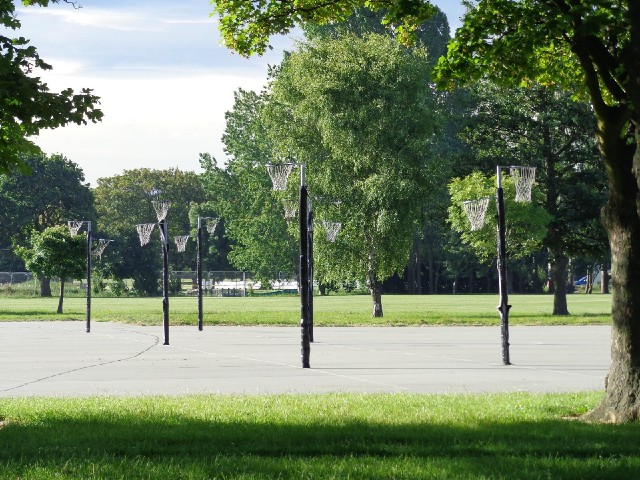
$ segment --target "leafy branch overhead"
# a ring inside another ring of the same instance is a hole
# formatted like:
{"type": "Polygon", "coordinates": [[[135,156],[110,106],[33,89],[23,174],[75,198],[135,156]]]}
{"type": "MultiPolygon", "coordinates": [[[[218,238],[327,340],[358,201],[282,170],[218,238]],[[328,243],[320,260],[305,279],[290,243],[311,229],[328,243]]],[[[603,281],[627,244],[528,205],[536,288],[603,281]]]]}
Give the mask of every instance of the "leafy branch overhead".
{"type": "Polygon", "coordinates": [[[383,23],[391,27],[400,41],[407,44],[414,39],[416,28],[430,18],[437,11],[430,2],[422,0],[301,0],[291,1],[271,0],[241,1],[233,0],[213,0],[214,10],[212,14],[218,17],[220,30],[224,44],[229,48],[244,56],[255,54],[263,54],[269,46],[270,36],[289,33],[296,25],[307,23],[327,24],[346,19],[357,9],[363,6],[373,11],[384,11],[383,23]]]}
{"type": "MultiPolygon", "coordinates": [[[[69,88],[58,93],[50,91],[48,85],[39,77],[34,75],[40,71],[52,70],[52,67],[41,59],[35,47],[24,37],[13,38],[5,35],[0,36],[0,173],[6,173],[16,168],[26,168],[21,159],[24,155],[38,153],[38,148],[30,139],[43,129],[60,127],[72,123],[79,124],[96,123],[102,119],[103,113],[97,108],[100,99],[93,94],[91,89],[85,88],[78,93],[69,88]]],[[[8,29],[17,30],[22,26],[17,18],[13,2],[8,0],[0,0],[0,24],[8,29]]],[[[35,0],[25,0],[23,4],[45,6],[59,1],[35,0]]]]}

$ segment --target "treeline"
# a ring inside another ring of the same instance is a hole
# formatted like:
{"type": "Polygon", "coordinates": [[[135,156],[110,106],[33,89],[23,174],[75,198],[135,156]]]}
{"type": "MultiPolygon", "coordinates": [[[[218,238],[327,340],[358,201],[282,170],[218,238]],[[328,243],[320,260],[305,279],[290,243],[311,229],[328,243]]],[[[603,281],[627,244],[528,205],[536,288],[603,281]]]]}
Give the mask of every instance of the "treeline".
{"type": "Polygon", "coordinates": [[[297,226],[283,216],[283,203],[296,205],[301,169],[292,170],[286,190],[274,193],[266,164],[291,161],[306,166],[306,179],[315,217],[315,277],[323,292],[365,284],[376,298],[382,291],[424,294],[497,292],[495,201],[490,199],[484,228],[472,232],[462,208],[462,201],[495,196],[496,166],[525,165],[537,168],[531,204],[524,205],[513,200],[513,185],[505,169],[509,285],[514,292],[554,292],[554,313],[567,314],[565,293],[571,277],[608,264],[607,239],[598,217],[606,198],[606,178],[593,135],[595,124],[590,105],[559,89],[531,86],[526,89],[505,89],[485,79],[468,89],[449,92],[436,89],[430,74],[438,58],[445,53],[449,30],[446,17],[439,13],[417,31],[418,43],[410,48],[399,45],[377,16],[363,9],[343,24],[308,28],[303,41],[270,71],[266,88],[260,92],[237,90],[233,108],[227,114],[223,141],[227,158],[220,163],[209,154],[201,154],[202,173],[138,169],[100,180],[94,189],[86,185],[80,167],[62,156],[33,155],[25,159],[31,173],[0,178],[1,270],[18,270],[26,268],[15,247],[29,245],[32,235],[71,220],[92,221],[93,237],[113,240],[95,267],[101,277],[116,279],[132,278],[137,294],[157,294],[162,266],[157,228],[151,243],[141,248],[135,225],[157,221],[151,202],[160,199],[172,201],[168,217],[169,237],[191,234],[185,253],[171,252],[170,261],[173,270],[196,270],[195,234],[198,217],[221,217],[215,233],[206,235],[205,270],[246,270],[266,278],[273,271],[295,272],[298,255],[297,226]],[[335,242],[327,241],[322,221],[339,221],[342,227],[335,242]]]}

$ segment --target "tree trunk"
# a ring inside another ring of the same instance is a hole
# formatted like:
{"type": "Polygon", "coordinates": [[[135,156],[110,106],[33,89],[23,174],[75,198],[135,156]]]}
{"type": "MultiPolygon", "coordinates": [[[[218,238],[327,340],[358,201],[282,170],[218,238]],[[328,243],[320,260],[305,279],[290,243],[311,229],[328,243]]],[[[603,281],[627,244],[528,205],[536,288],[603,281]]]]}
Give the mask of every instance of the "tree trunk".
{"type": "Polygon", "coordinates": [[[39,279],[40,283],[40,296],[43,297],[51,297],[52,295],[50,278],[45,277],[40,275],[39,279]]]}
{"type": "Polygon", "coordinates": [[[372,317],[377,318],[383,317],[383,312],[381,299],[382,293],[382,284],[377,278],[375,271],[369,269],[367,276],[367,280],[373,304],[373,308],[372,317]]]}
{"type": "Polygon", "coordinates": [[[58,315],[63,313],[63,308],[64,290],[65,282],[64,278],[60,278],[60,289],[59,300],[57,310],[58,315]]]}
{"type": "Polygon", "coordinates": [[[569,260],[562,249],[556,249],[550,252],[550,275],[551,281],[554,286],[553,293],[553,315],[569,315],[567,303],[566,286],[567,273],[569,262],[569,260]]]}
{"type": "Polygon", "coordinates": [[[602,219],[608,235],[612,259],[612,305],[611,360],[609,373],[605,382],[606,388],[605,396],[599,406],[584,416],[587,421],[603,421],[621,423],[639,419],[640,406],[640,222],[638,207],[640,196],[637,178],[640,174],[640,150],[635,149],[640,142],[640,132],[636,129],[636,145],[627,144],[621,132],[623,127],[614,128],[623,114],[623,110],[614,112],[606,120],[599,122],[600,145],[607,168],[609,183],[609,198],[602,212],[602,219]]]}
{"type": "Polygon", "coordinates": [[[601,292],[602,294],[606,294],[610,293],[609,290],[609,277],[608,264],[604,263],[601,268],[602,268],[601,273],[601,292]]]}
{"type": "Polygon", "coordinates": [[[588,266],[587,268],[587,272],[585,284],[585,294],[591,294],[592,292],[593,280],[593,270],[592,266],[588,266]]]}

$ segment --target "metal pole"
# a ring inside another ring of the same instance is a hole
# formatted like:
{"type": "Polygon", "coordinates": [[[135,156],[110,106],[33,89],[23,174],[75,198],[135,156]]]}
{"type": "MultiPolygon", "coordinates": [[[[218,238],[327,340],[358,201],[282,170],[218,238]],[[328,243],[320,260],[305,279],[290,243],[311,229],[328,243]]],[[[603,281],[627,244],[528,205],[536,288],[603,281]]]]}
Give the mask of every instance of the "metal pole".
{"type": "Polygon", "coordinates": [[[314,342],[314,323],[313,300],[313,288],[314,290],[313,281],[314,259],[313,249],[314,247],[314,237],[313,225],[314,215],[311,203],[309,200],[308,205],[309,210],[308,219],[308,244],[309,284],[308,310],[309,328],[309,336],[310,342],[314,342]]]}
{"type": "Polygon", "coordinates": [[[169,345],[169,275],[168,252],[168,230],[167,221],[165,217],[160,223],[160,228],[163,234],[162,237],[163,265],[163,316],[164,338],[164,345],[169,345]]]}
{"type": "Polygon", "coordinates": [[[201,217],[198,217],[197,234],[197,279],[198,301],[198,327],[199,331],[203,331],[203,305],[202,278],[202,232],[201,217]]]}
{"type": "Polygon", "coordinates": [[[92,241],[92,226],[91,221],[87,221],[87,293],[86,316],[86,332],[89,333],[90,332],[91,312],[91,281],[92,259],[91,249],[92,241]]]}
{"type": "Polygon", "coordinates": [[[305,165],[301,163],[301,183],[299,193],[299,219],[300,241],[300,277],[301,283],[300,287],[301,307],[301,356],[303,368],[310,368],[310,345],[309,322],[309,310],[308,306],[309,292],[309,265],[307,257],[308,253],[308,221],[307,214],[308,210],[307,203],[308,198],[305,177],[305,165]]]}
{"type": "Polygon", "coordinates": [[[498,222],[497,250],[498,256],[497,266],[498,270],[500,303],[497,308],[500,312],[501,322],[502,359],[504,365],[510,365],[509,346],[509,332],[508,323],[509,311],[511,307],[508,303],[508,291],[506,261],[506,236],[505,215],[504,196],[501,181],[501,172],[500,167],[497,167],[497,200],[498,222]]]}

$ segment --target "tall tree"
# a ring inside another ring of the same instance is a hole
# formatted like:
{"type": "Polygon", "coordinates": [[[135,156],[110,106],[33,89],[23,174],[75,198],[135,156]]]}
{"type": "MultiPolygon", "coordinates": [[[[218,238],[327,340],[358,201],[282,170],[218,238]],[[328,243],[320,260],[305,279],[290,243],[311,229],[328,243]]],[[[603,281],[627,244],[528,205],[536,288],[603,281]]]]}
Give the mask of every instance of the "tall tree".
{"type": "Polygon", "coordinates": [[[436,97],[428,87],[429,67],[424,49],[408,50],[387,36],[368,34],[361,37],[344,35],[336,39],[320,39],[304,44],[284,61],[271,85],[272,129],[276,150],[291,155],[307,165],[307,179],[310,195],[340,200],[340,218],[325,218],[343,221],[342,242],[318,245],[317,272],[327,281],[348,278],[365,281],[372,295],[374,316],[382,316],[381,282],[406,266],[420,210],[423,189],[425,153],[438,124],[436,97]]]}
{"type": "MultiPolygon", "coordinates": [[[[61,155],[33,155],[24,158],[21,163],[26,166],[28,173],[0,176],[0,203],[5,207],[0,210],[0,222],[2,226],[0,233],[0,244],[9,245],[13,242],[18,245],[25,242],[32,231],[41,232],[50,227],[63,224],[72,219],[95,221],[95,211],[93,205],[93,195],[88,185],[84,181],[84,173],[78,165],[61,155]]],[[[45,296],[51,295],[48,277],[41,277],[41,294],[45,296]]]]}
{"type": "Polygon", "coordinates": [[[596,136],[608,179],[608,201],[602,212],[602,218],[608,234],[612,257],[613,298],[612,321],[612,357],[605,397],[599,406],[587,418],[620,422],[639,419],[640,413],[640,257],[634,253],[640,249],[640,151],[638,147],[640,135],[640,4],[634,0],[619,0],[571,2],[566,0],[529,0],[518,2],[494,2],[485,0],[473,5],[466,14],[446,57],[440,63],[438,71],[443,85],[462,84],[486,74],[498,81],[510,85],[537,80],[542,83],[554,83],[590,99],[597,122],[596,136]]]}
{"type": "Polygon", "coordinates": [[[291,274],[295,271],[296,248],[295,237],[289,234],[283,215],[283,207],[279,200],[272,192],[272,184],[265,167],[274,157],[272,144],[268,137],[262,112],[265,101],[264,95],[241,89],[234,93],[234,108],[225,114],[226,126],[222,140],[229,158],[226,166],[221,169],[210,155],[205,155],[200,159],[204,170],[203,181],[211,197],[212,204],[224,219],[225,234],[230,240],[229,262],[236,268],[250,271],[264,282],[272,280],[275,274],[281,271],[291,274]]]}
{"type": "MultiPolygon", "coordinates": [[[[99,98],[91,93],[91,89],[85,88],[79,94],[70,89],[66,89],[59,93],[50,91],[46,83],[33,74],[53,68],[40,58],[35,47],[24,37],[11,37],[0,33],[0,173],[6,173],[16,168],[28,168],[23,161],[25,155],[38,154],[39,150],[30,139],[43,129],[60,127],[70,123],[81,124],[100,121],[103,113],[95,107],[99,102],[99,98]]],[[[0,24],[7,29],[18,30],[21,25],[16,14],[14,0],[0,0],[0,24]]],[[[59,3],[58,0],[24,0],[23,4],[46,6],[50,3],[59,3]]]]}
{"type": "MultiPolygon", "coordinates": [[[[136,290],[150,294],[157,293],[157,273],[161,268],[161,257],[158,249],[140,247],[135,225],[142,223],[157,223],[157,218],[152,201],[161,199],[170,201],[171,205],[167,217],[171,244],[175,236],[188,234],[191,229],[189,217],[190,207],[205,201],[206,196],[198,177],[194,172],[184,172],[176,168],[164,170],[140,169],[128,170],[119,175],[98,179],[98,185],[94,191],[96,208],[100,229],[107,237],[115,241],[109,248],[112,260],[110,266],[111,274],[118,278],[133,278],[136,290]]],[[[176,270],[195,270],[195,241],[189,241],[188,251],[183,254],[170,256],[171,267],[176,270]]],[[[156,226],[153,239],[157,239],[159,234],[156,226]]]]}
{"type": "Polygon", "coordinates": [[[60,282],[59,300],[57,309],[57,313],[63,313],[64,288],[66,280],[70,278],[77,279],[84,278],[86,265],[86,235],[72,236],[66,226],[56,226],[47,228],[41,232],[33,230],[26,245],[16,247],[16,251],[24,260],[28,270],[37,275],[48,278],[58,277],[60,282]]]}
{"type": "Polygon", "coordinates": [[[502,88],[489,81],[480,81],[472,88],[478,99],[469,115],[471,122],[461,133],[461,138],[466,142],[481,168],[491,171],[495,165],[525,165],[537,167],[535,191],[541,191],[542,206],[552,218],[548,225],[544,245],[548,252],[551,267],[550,278],[554,298],[553,315],[568,315],[566,288],[569,258],[584,255],[602,258],[607,246],[604,230],[596,225],[599,211],[606,200],[606,178],[594,137],[595,121],[588,103],[574,100],[565,91],[534,85],[530,88],[502,88]]]}

